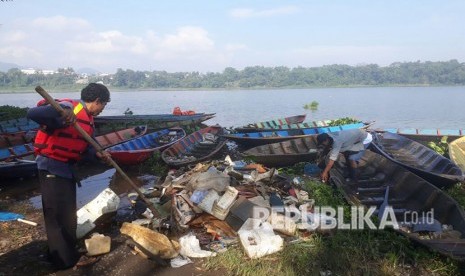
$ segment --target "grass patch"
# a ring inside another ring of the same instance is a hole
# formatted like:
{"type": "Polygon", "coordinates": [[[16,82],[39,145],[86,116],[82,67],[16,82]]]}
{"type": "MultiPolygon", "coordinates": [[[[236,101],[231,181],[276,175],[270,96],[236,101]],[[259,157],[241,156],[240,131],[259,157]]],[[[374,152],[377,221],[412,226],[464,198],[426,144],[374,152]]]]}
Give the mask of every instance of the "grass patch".
{"type": "Polygon", "coordinates": [[[162,160],[161,155],[159,152],[155,152],[149,159],[142,164],[142,166],[139,166],[140,173],[144,172],[145,173],[150,173],[162,178],[166,177],[167,173],[168,173],[169,169],[168,165],[162,160]]]}

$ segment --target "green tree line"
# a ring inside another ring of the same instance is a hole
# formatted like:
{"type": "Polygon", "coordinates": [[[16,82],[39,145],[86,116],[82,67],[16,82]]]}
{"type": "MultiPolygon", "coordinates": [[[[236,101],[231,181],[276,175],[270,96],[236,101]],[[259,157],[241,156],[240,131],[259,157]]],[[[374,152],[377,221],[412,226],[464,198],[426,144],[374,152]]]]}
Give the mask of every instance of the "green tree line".
{"type": "MultiPolygon", "coordinates": [[[[456,60],[441,62],[397,62],[385,67],[372,64],[354,66],[344,65],[327,65],[319,67],[300,67],[290,68],[282,66],[276,67],[253,66],[239,70],[229,67],[224,69],[222,73],[178,72],[171,73],[164,71],[136,71],[129,69],[124,70],[119,68],[115,74],[100,76],[91,76],[86,79],[90,82],[101,81],[109,86],[125,89],[239,89],[262,88],[297,88],[322,87],[373,86],[456,85],[465,85],[465,63],[461,63],[456,60]]],[[[50,87],[72,87],[81,77],[71,68],[59,69],[56,74],[46,75],[38,73],[26,75],[18,69],[11,69],[7,72],[0,72],[0,89],[9,88],[32,87],[38,85],[50,87]]]]}

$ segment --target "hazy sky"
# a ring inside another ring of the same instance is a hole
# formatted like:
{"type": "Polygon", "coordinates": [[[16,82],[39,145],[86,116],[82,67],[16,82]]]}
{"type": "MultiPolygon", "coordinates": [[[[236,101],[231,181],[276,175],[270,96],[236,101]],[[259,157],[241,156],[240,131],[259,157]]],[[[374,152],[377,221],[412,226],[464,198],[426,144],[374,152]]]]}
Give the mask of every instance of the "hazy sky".
{"type": "Polygon", "coordinates": [[[265,0],[256,1],[198,0],[135,1],[101,0],[60,1],[56,0],[12,0],[0,3],[0,62],[6,62],[39,69],[54,69],[66,67],[80,68],[87,67],[113,74],[117,68],[139,70],[148,70],[220,72],[227,67],[242,69],[247,66],[267,66],[308,67],[332,64],[347,64],[352,65],[374,63],[384,66],[397,61],[447,61],[451,59],[465,61],[465,1],[411,0],[360,1],[346,0],[315,0],[287,1],[265,0]]]}

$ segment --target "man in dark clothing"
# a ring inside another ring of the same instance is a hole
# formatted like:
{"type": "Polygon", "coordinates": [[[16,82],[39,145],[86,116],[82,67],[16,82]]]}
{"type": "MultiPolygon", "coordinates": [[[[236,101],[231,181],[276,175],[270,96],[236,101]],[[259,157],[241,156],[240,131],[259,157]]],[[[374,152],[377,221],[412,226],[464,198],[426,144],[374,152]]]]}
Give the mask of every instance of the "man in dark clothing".
{"type": "Polygon", "coordinates": [[[63,99],[58,101],[65,111],[64,117],[50,105],[43,101],[39,102],[37,107],[29,109],[27,117],[41,125],[41,129],[37,133],[34,144],[41,188],[43,210],[48,242],[49,258],[58,269],[63,269],[71,267],[78,263],[80,257],[76,247],[76,229],[77,225],[76,208],[76,179],[73,172],[75,163],[82,159],[84,155],[94,155],[108,162],[109,153],[100,153],[90,150],[89,145],[73,126],[74,122],[78,124],[92,137],[94,132],[93,117],[101,113],[110,99],[110,92],[103,84],[91,83],[82,90],[80,100],[63,99]]]}

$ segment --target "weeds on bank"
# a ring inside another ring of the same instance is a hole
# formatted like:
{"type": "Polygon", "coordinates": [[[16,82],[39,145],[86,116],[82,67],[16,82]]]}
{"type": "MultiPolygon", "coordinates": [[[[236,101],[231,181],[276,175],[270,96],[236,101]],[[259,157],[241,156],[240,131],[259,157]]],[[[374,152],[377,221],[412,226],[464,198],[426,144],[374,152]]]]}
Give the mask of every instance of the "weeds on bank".
{"type": "Polygon", "coordinates": [[[0,116],[1,120],[5,120],[21,118],[26,117],[27,112],[28,108],[23,108],[7,105],[3,105],[1,106],[0,107],[0,116]]]}
{"type": "Polygon", "coordinates": [[[167,174],[169,170],[169,168],[163,160],[162,161],[161,155],[159,152],[155,152],[148,160],[144,162],[142,166],[138,167],[140,168],[140,172],[150,173],[162,178],[166,177],[167,174]]]}

